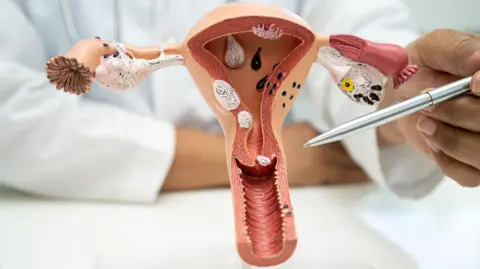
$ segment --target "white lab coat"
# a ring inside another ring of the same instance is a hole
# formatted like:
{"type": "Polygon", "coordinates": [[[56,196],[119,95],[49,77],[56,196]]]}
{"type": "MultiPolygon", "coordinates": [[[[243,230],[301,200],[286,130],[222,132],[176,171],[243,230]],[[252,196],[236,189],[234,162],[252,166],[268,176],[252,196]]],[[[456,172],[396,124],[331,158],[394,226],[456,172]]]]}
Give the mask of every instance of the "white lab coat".
{"type": "MultiPolygon", "coordinates": [[[[97,86],[84,98],[58,92],[47,81],[43,67],[48,59],[59,53],[65,53],[72,45],[59,1],[47,0],[1,0],[0,5],[0,74],[0,183],[28,193],[75,199],[90,199],[150,202],[155,200],[174,157],[175,143],[175,126],[189,126],[211,131],[220,131],[216,119],[204,101],[184,67],[174,67],[156,73],[146,82],[136,89],[125,92],[114,92],[97,86]]],[[[118,23],[114,18],[113,0],[69,0],[73,22],[81,39],[99,36],[108,40],[115,40],[140,46],[156,44],[170,40],[181,41],[189,30],[205,13],[227,2],[223,0],[185,1],[119,0],[118,23]],[[120,36],[114,36],[117,29],[120,36]]],[[[319,33],[350,33],[376,41],[405,45],[418,36],[406,8],[400,0],[308,0],[300,1],[280,0],[260,1],[282,6],[300,15],[319,33]]],[[[406,197],[419,197],[428,193],[443,177],[431,162],[407,146],[382,151],[377,147],[375,131],[367,131],[344,142],[353,159],[366,170],[373,180],[397,194],[406,197]]],[[[340,123],[374,110],[375,108],[354,104],[336,88],[327,72],[321,66],[314,66],[290,114],[290,120],[307,120],[320,131],[325,131],[340,123]]]]}

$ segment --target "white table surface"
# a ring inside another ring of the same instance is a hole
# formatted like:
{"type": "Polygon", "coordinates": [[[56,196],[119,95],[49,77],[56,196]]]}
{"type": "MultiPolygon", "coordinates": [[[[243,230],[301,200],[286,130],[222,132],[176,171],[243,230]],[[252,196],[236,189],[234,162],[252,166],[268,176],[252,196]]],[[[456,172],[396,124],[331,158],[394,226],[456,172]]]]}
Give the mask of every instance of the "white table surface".
{"type": "Polygon", "coordinates": [[[420,201],[401,201],[383,192],[377,192],[364,198],[361,202],[355,205],[356,211],[366,223],[388,237],[409,254],[415,258],[422,269],[480,269],[480,188],[468,189],[460,187],[451,180],[446,180],[432,195],[420,201]]]}
{"type": "MultiPolygon", "coordinates": [[[[199,231],[192,231],[191,226],[214,227],[206,233],[214,233],[219,226],[223,227],[221,234],[216,236],[216,242],[229,246],[216,251],[215,259],[238,259],[232,237],[233,233],[230,193],[224,190],[203,192],[170,194],[162,196],[156,205],[136,205],[50,201],[44,201],[1,189],[0,194],[0,269],[101,269],[101,263],[106,261],[111,265],[113,259],[122,264],[125,255],[138,260],[145,259],[144,264],[148,264],[146,252],[159,249],[159,256],[171,253],[185,253],[185,259],[195,259],[196,255],[210,255],[213,247],[208,242],[210,236],[199,231]],[[191,244],[185,244],[175,241],[163,242],[164,229],[183,240],[197,240],[191,244]],[[194,246],[205,241],[205,248],[200,250],[194,246]],[[176,216],[174,220],[165,221],[165,216],[176,216]],[[190,207],[202,208],[203,203],[206,208],[192,211],[190,207]],[[172,208],[169,204],[181,205],[172,208]],[[191,239],[187,236],[197,236],[191,239]]],[[[386,193],[365,185],[338,187],[298,189],[292,190],[292,198],[296,203],[298,227],[302,231],[315,228],[329,220],[328,212],[345,210],[352,211],[369,226],[391,240],[405,252],[411,255],[422,269],[480,269],[480,189],[463,189],[447,181],[429,197],[420,201],[401,201],[386,193]],[[305,211],[315,203],[317,215],[305,211]]],[[[299,250],[292,260],[301,261],[306,252],[299,250]]],[[[347,238],[356,231],[348,227],[344,232],[347,238]]],[[[139,269],[160,268],[153,263],[146,265],[139,269]]],[[[302,241],[319,240],[303,236],[302,241]]],[[[373,246],[370,254],[381,249],[381,243],[376,251],[373,246]]],[[[332,220],[332,227],[337,224],[332,220]]],[[[329,231],[323,231],[327,236],[329,231]]]]}

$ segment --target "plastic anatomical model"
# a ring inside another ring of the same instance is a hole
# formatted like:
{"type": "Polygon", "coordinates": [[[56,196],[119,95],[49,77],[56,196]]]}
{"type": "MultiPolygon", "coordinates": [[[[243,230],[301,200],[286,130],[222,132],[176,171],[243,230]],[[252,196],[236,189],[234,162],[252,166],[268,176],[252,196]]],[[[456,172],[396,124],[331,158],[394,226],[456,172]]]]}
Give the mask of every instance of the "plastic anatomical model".
{"type": "Polygon", "coordinates": [[[86,39],[79,42],[65,55],[57,55],[48,62],[46,68],[49,80],[59,89],[76,94],[89,92],[92,80],[114,90],[128,89],[137,86],[151,73],[173,65],[185,65],[221,125],[224,133],[227,152],[226,161],[228,167],[232,192],[238,254],[246,263],[256,266],[273,266],[288,260],[294,252],[297,242],[292,203],[290,199],[285,156],[282,143],[282,126],[287,113],[301,90],[312,64],[319,63],[328,70],[339,89],[355,102],[370,105],[377,105],[383,98],[387,78],[392,78],[395,89],[416,73],[418,67],[409,65],[408,55],[403,48],[395,45],[375,43],[355,36],[338,34],[326,36],[315,34],[307,23],[299,17],[281,8],[259,4],[233,4],[220,7],[208,14],[195,25],[181,44],[145,48],[110,42],[98,38],[86,39]]]}

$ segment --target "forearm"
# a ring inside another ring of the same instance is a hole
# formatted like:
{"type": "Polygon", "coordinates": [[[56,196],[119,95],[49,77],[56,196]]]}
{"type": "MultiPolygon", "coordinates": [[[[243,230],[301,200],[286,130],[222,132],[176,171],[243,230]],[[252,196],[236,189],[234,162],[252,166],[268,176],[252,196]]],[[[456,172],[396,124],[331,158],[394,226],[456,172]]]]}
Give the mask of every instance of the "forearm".
{"type": "MultiPolygon", "coordinates": [[[[218,187],[227,187],[230,185],[228,172],[226,164],[225,142],[222,134],[208,133],[197,130],[185,129],[177,129],[177,138],[175,158],[163,186],[163,191],[169,191],[199,189],[218,187]]],[[[288,170],[290,175],[295,178],[306,178],[313,170],[317,170],[317,166],[312,166],[310,162],[300,161],[302,157],[309,159],[310,151],[303,151],[304,156],[298,156],[302,149],[301,146],[302,142],[318,134],[309,125],[302,123],[297,123],[285,127],[282,135],[283,139],[286,158],[291,159],[288,163],[288,170]]]]}
{"type": "MultiPolygon", "coordinates": [[[[226,155],[224,138],[222,134],[213,134],[195,130],[182,129],[178,129],[177,134],[176,153],[174,161],[167,176],[163,186],[163,191],[169,191],[199,189],[218,187],[227,187],[230,185],[228,172],[226,164],[226,155]]],[[[284,128],[282,138],[283,136],[284,149],[288,165],[287,169],[293,185],[305,185],[301,183],[315,174],[321,164],[320,163],[312,165],[314,152],[312,151],[304,150],[301,146],[303,142],[319,134],[305,123],[295,123],[284,128]],[[309,161],[300,161],[303,159],[309,161]]]]}
{"type": "MultiPolygon", "coordinates": [[[[334,143],[325,146],[308,149],[301,147],[304,142],[319,134],[316,130],[307,123],[300,122],[289,125],[284,128],[282,136],[290,186],[300,186],[347,182],[363,181],[368,178],[350,158],[341,143],[334,143]]],[[[230,186],[229,177],[226,162],[225,142],[222,134],[213,134],[195,130],[183,129],[177,129],[177,138],[175,158],[163,186],[162,191],[172,191],[200,189],[230,186]]]]}
{"type": "Polygon", "coordinates": [[[177,129],[177,140],[174,160],[169,172],[165,180],[162,191],[170,191],[183,190],[200,189],[216,187],[225,187],[229,186],[229,178],[226,163],[225,142],[222,134],[208,133],[199,130],[185,129],[177,129]]]}

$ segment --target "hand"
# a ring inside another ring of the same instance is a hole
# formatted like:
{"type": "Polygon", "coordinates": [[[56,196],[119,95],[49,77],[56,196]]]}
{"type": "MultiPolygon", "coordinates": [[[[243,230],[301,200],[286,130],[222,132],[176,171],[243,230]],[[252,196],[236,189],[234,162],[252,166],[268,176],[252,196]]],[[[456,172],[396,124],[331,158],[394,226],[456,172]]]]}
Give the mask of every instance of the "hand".
{"type": "Polygon", "coordinates": [[[409,142],[436,162],[444,174],[466,187],[475,187],[480,185],[480,71],[480,35],[464,33],[451,30],[437,30],[418,39],[407,47],[412,63],[419,65],[419,71],[415,76],[394,94],[393,101],[419,94],[423,90],[438,87],[464,77],[474,75],[471,85],[472,93],[436,105],[428,110],[423,111],[397,121],[396,125],[402,136],[409,142]]]}

